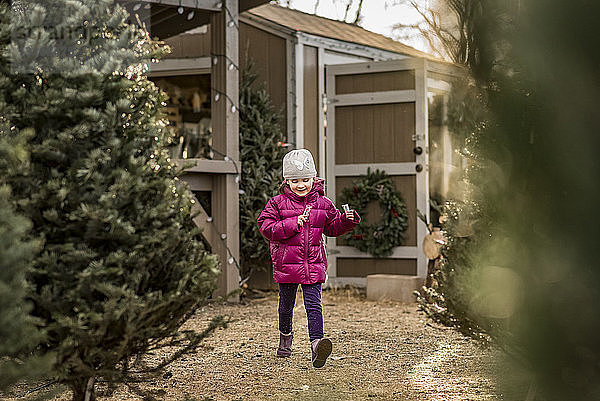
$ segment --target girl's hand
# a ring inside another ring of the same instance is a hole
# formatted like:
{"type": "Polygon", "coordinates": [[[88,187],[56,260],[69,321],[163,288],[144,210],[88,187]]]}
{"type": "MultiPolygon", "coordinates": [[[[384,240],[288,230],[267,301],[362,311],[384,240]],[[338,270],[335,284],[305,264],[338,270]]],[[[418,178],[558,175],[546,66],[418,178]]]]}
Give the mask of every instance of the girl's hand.
{"type": "Polygon", "coordinates": [[[301,228],[302,227],[304,223],[308,220],[308,216],[304,215],[299,215],[298,218],[298,224],[301,228]]]}
{"type": "Polygon", "coordinates": [[[349,210],[345,213],[345,217],[348,219],[353,221],[354,219],[354,210],[349,210]]]}

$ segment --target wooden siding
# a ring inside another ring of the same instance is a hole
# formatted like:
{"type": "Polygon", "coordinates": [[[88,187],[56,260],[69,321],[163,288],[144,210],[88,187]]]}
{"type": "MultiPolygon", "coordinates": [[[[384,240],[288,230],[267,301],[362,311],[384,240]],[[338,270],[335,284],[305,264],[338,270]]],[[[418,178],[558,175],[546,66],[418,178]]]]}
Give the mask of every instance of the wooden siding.
{"type": "MultiPolygon", "coordinates": [[[[397,191],[401,193],[407,207],[408,217],[408,228],[406,232],[406,240],[404,245],[409,246],[417,246],[417,229],[416,206],[416,175],[408,176],[391,176],[397,191]]],[[[378,202],[374,201],[369,204],[366,210],[366,215],[363,221],[368,224],[375,223],[380,220],[381,212],[380,213],[378,202]]],[[[352,188],[353,182],[359,177],[346,177],[336,177],[336,199],[338,199],[343,188],[352,188]]],[[[337,241],[337,245],[346,245],[339,239],[337,241]]]]}
{"type": "Polygon", "coordinates": [[[415,162],[413,134],[415,127],[415,106],[413,102],[400,103],[335,107],[336,130],[335,149],[335,164],[372,163],[386,163],[415,162]]]}
{"type": "Polygon", "coordinates": [[[406,71],[393,71],[373,73],[369,73],[346,75],[340,75],[336,76],[335,81],[336,95],[343,94],[357,93],[374,92],[398,90],[406,90],[415,89],[415,80],[414,71],[408,70],[406,71]]]}
{"type": "Polygon", "coordinates": [[[165,40],[165,44],[169,45],[172,52],[164,58],[187,58],[208,57],[211,53],[211,40],[210,27],[208,27],[207,33],[186,34],[182,34],[174,36],[165,40]]]}
{"type": "Polygon", "coordinates": [[[286,43],[285,39],[244,23],[240,23],[240,46],[239,50],[240,64],[240,70],[242,72],[250,59],[254,62],[255,70],[258,74],[257,84],[263,85],[271,97],[273,105],[282,111],[281,128],[287,136],[287,90],[286,71],[287,67],[286,62],[286,43]]]}
{"type": "Polygon", "coordinates": [[[312,152],[316,166],[318,172],[319,170],[319,112],[318,108],[319,106],[318,59],[318,48],[310,46],[303,46],[304,51],[303,82],[304,128],[304,147],[312,152]]]}
{"type": "Polygon", "coordinates": [[[249,287],[254,289],[273,290],[278,290],[278,284],[274,281],[273,277],[272,266],[270,260],[268,266],[265,266],[265,270],[259,271],[255,271],[248,281],[247,283],[249,287]]]}
{"type": "MultiPolygon", "coordinates": [[[[287,58],[285,39],[244,23],[239,23],[239,57],[240,71],[244,71],[249,59],[253,60],[258,77],[257,84],[263,85],[271,97],[272,102],[282,113],[281,126],[285,135],[287,135],[287,97],[286,64],[287,58]]],[[[182,34],[166,39],[165,43],[171,47],[172,52],[165,58],[188,58],[207,57],[211,56],[211,29],[209,24],[206,33],[182,34]]]]}
{"type": "Polygon", "coordinates": [[[417,274],[417,259],[388,259],[354,258],[338,258],[337,263],[337,277],[365,277],[370,274],[386,274],[413,275],[417,274]]]}

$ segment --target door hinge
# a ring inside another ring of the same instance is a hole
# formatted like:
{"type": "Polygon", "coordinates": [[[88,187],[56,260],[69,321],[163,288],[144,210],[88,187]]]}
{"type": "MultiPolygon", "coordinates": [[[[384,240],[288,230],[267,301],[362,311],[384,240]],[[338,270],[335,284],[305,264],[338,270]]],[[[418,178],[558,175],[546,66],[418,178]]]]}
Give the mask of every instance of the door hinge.
{"type": "Polygon", "coordinates": [[[322,100],[324,105],[335,103],[336,103],[340,101],[336,98],[334,97],[328,97],[324,94],[323,93],[323,98],[322,100]]]}

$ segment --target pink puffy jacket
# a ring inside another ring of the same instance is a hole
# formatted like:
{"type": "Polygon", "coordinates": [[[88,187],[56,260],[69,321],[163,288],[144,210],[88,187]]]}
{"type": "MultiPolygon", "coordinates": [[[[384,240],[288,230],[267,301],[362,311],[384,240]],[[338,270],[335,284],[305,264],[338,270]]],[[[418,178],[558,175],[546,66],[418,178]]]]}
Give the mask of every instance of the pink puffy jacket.
{"type": "Polygon", "coordinates": [[[309,193],[303,197],[293,193],[288,185],[284,186],[283,194],[275,196],[269,200],[258,219],[259,228],[263,236],[270,240],[270,250],[273,263],[273,276],[276,283],[290,283],[311,284],[325,281],[327,264],[323,235],[332,236],[338,236],[350,231],[360,222],[360,218],[355,211],[355,221],[347,219],[344,214],[337,210],[331,201],[324,196],[324,186],[322,180],[317,179],[309,193]],[[307,205],[311,207],[308,221],[301,228],[297,222],[298,216],[304,212],[307,205]]]}

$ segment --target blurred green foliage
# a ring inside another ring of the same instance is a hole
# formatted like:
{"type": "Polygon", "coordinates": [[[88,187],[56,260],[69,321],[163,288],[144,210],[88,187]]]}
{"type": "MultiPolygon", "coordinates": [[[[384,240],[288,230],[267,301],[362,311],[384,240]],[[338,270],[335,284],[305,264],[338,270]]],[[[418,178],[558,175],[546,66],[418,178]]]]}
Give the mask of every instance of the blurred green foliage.
{"type": "MultiPolygon", "coordinates": [[[[597,154],[600,144],[600,114],[596,110],[600,101],[600,37],[596,29],[600,6],[597,1],[522,0],[497,2],[478,1],[471,18],[479,57],[469,67],[487,110],[484,123],[474,129],[466,145],[469,167],[465,180],[460,183],[463,196],[446,205],[449,221],[446,227],[451,237],[445,252],[446,260],[438,274],[439,286],[434,292],[439,304],[428,303],[430,311],[442,314],[441,318],[475,336],[481,335],[501,346],[529,375],[539,392],[530,391],[528,399],[567,400],[600,400],[600,269],[595,257],[600,189],[600,159],[597,154]]],[[[431,294],[424,294],[423,301],[433,300],[431,294]]]]}
{"type": "MultiPolygon", "coordinates": [[[[39,250],[39,241],[27,239],[27,234],[31,227],[31,222],[25,217],[16,213],[11,195],[10,187],[5,184],[3,177],[16,169],[23,168],[27,161],[24,142],[28,135],[15,135],[10,132],[10,124],[5,120],[0,123],[0,340],[0,395],[17,383],[25,379],[37,379],[46,375],[50,370],[52,354],[40,355],[38,346],[44,341],[44,333],[40,321],[29,315],[33,305],[27,301],[28,287],[25,277],[31,267],[34,254],[39,250]]],[[[0,14],[4,15],[4,10],[0,10],[0,14]]]]}

